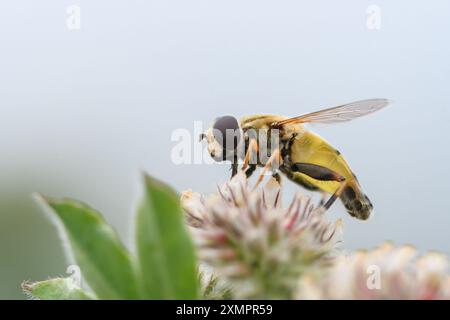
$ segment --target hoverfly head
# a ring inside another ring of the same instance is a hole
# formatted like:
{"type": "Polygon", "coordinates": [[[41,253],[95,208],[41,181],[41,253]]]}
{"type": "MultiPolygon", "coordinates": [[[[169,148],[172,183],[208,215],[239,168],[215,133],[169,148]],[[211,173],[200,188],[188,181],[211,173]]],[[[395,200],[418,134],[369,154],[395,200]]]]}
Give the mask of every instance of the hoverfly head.
{"type": "Polygon", "coordinates": [[[200,140],[206,139],[208,144],[208,151],[213,159],[217,161],[229,160],[233,161],[237,153],[237,149],[241,139],[241,132],[239,124],[236,118],[232,116],[223,116],[216,119],[212,126],[204,133],[200,134],[200,140]]]}

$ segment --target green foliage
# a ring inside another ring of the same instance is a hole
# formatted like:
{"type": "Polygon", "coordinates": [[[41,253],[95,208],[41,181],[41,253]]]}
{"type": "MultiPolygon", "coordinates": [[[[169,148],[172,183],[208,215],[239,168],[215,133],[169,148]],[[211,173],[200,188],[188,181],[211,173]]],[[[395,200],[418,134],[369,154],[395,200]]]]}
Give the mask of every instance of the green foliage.
{"type": "MultiPolygon", "coordinates": [[[[170,187],[145,175],[145,192],[137,214],[136,227],[137,259],[129,253],[114,231],[95,210],[77,201],[65,199],[61,200],[52,200],[40,198],[62,225],[63,235],[68,240],[71,255],[81,270],[83,277],[98,299],[196,299],[198,294],[196,263],[193,246],[185,228],[177,194],[170,187]]],[[[22,284],[25,292],[38,299],[85,299],[95,297],[70,283],[71,279],[56,278],[46,281],[22,284]]]]}
{"type": "Polygon", "coordinates": [[[142,284],[144,297],[151,299],[195,299],[198,291],[197,286],[196,265],[193,246],[187,233],[186,233],[179,201],[179,196],[164,184],[146,175],[145,180],[146,188],[144,197],[137,215],[136,226],[137,248],[140,271],[140,277],[142,284]]]}
{"type": "Polygon", "coordinates": [[[72,200],[47,200],[47,203],[63,224],[65,232],[68,238],[70,246],[76,262],[82,271],[83,276],[93,290],[100,299],[135,299],[139,297],[137,282],[132,259],[129,253],[119,240],[117,235],[114,231],[104,220],[99,213],[85,205],[72,200]]]}
{"type": "Polygon", "coordinates": [[[201,285],[201,294],[204,299],[213,300],[229,300],[233,298],[233,293],[231,287],[221,282],[219,278],[213,274],[206,274],[200,271],[199,276],[199,281],[201,285]]]}
{"type": "Polygon", "coordinates": [[[27,295],[34,298],[41,300],[90,300],[95,298],[92,294],[87,292],[83,290],[75,284],[71,278],[56,278],[48,280],[34,283],[28,283],[26,282],[22,283],[22,288],[27,295]]]}

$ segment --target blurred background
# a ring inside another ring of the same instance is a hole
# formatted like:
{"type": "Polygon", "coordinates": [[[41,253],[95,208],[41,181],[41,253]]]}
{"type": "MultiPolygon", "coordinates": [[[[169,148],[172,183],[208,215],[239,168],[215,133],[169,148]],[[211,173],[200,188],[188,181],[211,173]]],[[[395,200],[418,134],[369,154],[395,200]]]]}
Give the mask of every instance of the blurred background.
{"type": "MultiPolygon", "coordinates": [[[[175,165],[171,159],[171,150],[177,144],[170,138],[175,129],[184,128],[192,132],[194,121],[210,122],[219,115],[232,114],[238,117],[256,113],[274,113],[292,116],[361,99],[380,97],[392,99],[394,106],[374,115],[350,123],[313,128],[344,154],[376,207],[372,220],[364,222],[349,218],[340,203],[330,211],[330,218],[343,217],[345,224],[344,249],[373,247],[387,239],[399,244],[410,243],[422,250],[437,250],[450,254],[448,194],[450,152],[448,146],[450,111],[450,45],[447,39],[450,28],[450,1],[347,1],[343,2],[286,0],[212,1],[205,0],[177,1],[1,1],[0,13],[0,299],[24,298],[19,287],[22,280],[38,280],[65,274],[67,263],[55,229],[31,198],[35,191],[54,197],[68,196],[83,200],[102,212],[128,245],[132,244],[132,217],[141,186],[140,171],[145,170],[170,184],[180,191],[188,188],[209,193],[229,177],[228,165],[175,165]]],[[[286,196],[299,189],[286,182],[286,196]]]]}

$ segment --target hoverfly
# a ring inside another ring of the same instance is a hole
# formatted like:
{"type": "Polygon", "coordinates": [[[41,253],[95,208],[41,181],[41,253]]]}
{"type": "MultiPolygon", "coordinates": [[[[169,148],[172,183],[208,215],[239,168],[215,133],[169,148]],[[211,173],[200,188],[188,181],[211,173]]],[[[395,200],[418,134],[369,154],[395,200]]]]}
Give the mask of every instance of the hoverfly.
{"type": "MultiPolygon", "coordinates": [[[[320,191],[324,194],[331,194],[330,200],[322,202],[325,210],[330,208],[337,198],[341,199],[346,209],[351,216],[364,220],[368,219],[373,208],[371,201],[363,191],[355,175],[341,153],[320,136],[305,128],[306,123],[331,123],[344,122],[373,113],[387,106],[390,102],[385,99],[368,99],[334,107],[292,118],[275,115],[255,115],[243,117],[239,122],[233,116],[225,116],[217,118],[210,129],[200,135],[200,140],[206,139],[208,144],[208,152],[215,161],[231,160],[233,177],[238,171],[238,158],[243,160],[242,169],[249,178],[258,166],[263,166],[263,173],[270,169],[274,177],[280,182],[279,171],[290,180],[311,191],[320,191]],[[256,161],[250,162],[253,154],[261,154],[261,149],[268,153],[268,148],[272,149],[264,161],[258,155],[256,161]],[[276,148],[271,148],[270,138],[276,131],[279,141],[276,148]],[[238,146],[243,146],[244,153],[238,154],[238,146]],[[229,131],[233,133],[231,144],[229,131]],[[277,169],[272,168],[276,162],[277,169]]],[[[258,182],[263,178],[261,173],[258,182]]]]}

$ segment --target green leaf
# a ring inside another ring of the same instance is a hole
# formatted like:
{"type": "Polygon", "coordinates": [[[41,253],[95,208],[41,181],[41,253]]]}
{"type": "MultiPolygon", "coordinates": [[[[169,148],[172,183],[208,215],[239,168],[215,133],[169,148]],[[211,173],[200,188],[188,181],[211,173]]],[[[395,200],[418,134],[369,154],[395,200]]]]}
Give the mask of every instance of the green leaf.
{"type": "Polygon", "coordinates": [[[143,291],[147,299],[196,299],[198,295],[198,287],[196,267],[196,262],[193,245],[185,227],[184,221],[177,194],[169,187],[163,183],[148,176],[144,176],[145,190],[143,199],[137,214],[136,229],[138,258],[139,262],[143,291]]]}
{"type": "Polygon", "coordinates": [[[22,287],[26,294],[30,296],[35,299],[44,300],[87,300],[96,299],[93,295],[83,290],[74,283],[72,278],[56,278],[50,280],[31,283],[26,282],[22,283],[22,287]]]}
{"type": "Polygon", "coordinates": [[[125,247],[123,246],[114,230],[104,221],[100,214],[91,208],[77,201],[64,199],[59,201],[51,200],[45,200],[50,207],[62,223],[75,259],[81,270],[82,275],[99,299],[134,299],[139,298],[139,293],[133,261],[125,247]]]}

